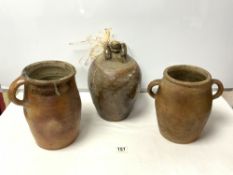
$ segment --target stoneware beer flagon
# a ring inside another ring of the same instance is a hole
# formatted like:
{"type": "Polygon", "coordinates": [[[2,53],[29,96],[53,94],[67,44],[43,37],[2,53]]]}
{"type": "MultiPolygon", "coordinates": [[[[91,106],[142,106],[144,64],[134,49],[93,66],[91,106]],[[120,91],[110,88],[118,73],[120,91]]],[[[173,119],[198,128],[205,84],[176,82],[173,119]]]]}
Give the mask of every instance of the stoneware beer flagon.
{"type": "Polygon", "coordinates": [[[176,65],[167,68],[164,72],[162,79],[152,81],[149,83],[147,91],[151,97],[155,98],[155,104],[157,116],[158,123],[160,132],[164,137],[173,142],[180,143],[189,143],[195,141],[200,135],[208,119],[211,109],[213,99],[217,98],[221,95],[223,91],[223,87],[222,83],[218,80],[212,78],[209,72],[201,68],[193,66],[187,65],[176,65]],[[212,96],[212,84],[216,84],[218,88],[217,92],[212,96]],[[158,86],[158,89],[156,93],[152,90],[154,86],[158,86]]]}
{"type": "Polygon", "coordinates": [[[79,134],[79,129],[81,113],[81,102],[78,90],[75,81],[75,68],[71,65],[67,63],[59,61],[44,61],[32,64],[24,68],[22,75],[17,78],[10,86],[9,91],[9,97],[11,101],[18,105],[22,105],[24,109],[24,113],[32,133],[38,145],[43,148],[48,149],[59,149],[65,147],[73,142],[79,134]],[[24,98],[21,100],[16,97],[16,92],[19,86],[24,85],[24,98]]]}
{"type": "Polygon", "coordinates": [[[89,69],[88,84],[92,99],[95,106],[99,114],[103,119],[111,121],[119,121],[125,119],[130,113],[134,105],[135,100],[140,88],[141,75],[139,66],[134,59],[130,57],[127,53],[127,48],[125,44],[117,41],[111,41],[105,48],[103,54],[99,55],[92,63],[89,69]]]}

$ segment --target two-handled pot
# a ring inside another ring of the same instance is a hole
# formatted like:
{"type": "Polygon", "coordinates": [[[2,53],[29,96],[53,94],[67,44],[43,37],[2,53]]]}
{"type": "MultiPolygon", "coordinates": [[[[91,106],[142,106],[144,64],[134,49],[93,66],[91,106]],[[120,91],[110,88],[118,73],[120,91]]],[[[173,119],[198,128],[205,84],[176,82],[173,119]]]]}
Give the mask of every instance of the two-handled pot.
{"type": "Polygon", "coordinates": [[[155,98],[155,104],[159,128],[162,135],[169,140],[178,143],[189,143],[197,139],[200,135],[208,119],[211,109],[213,99],[217,98],[221,95],[223,91],[223,87],[222,83],[218,80],[212,78],[209,72],[201,68],[193,66],[185,65],[175,65],[167,68],[164,72],[162,79],[152,81],[149,83],[147,91],[151,97],[155,98]],[[212,84],[216,84],[218,88],[216,93],[212,94],[212,84]],[[152,88],[158,86],[157,92],[154,92],[152,88]]]}

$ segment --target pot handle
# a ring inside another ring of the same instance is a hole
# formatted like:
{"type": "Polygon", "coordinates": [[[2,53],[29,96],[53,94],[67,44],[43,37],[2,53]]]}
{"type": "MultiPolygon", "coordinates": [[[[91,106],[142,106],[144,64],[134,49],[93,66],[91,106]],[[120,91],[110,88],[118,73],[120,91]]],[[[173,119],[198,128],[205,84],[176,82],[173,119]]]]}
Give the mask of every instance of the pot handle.
{"type": "Polygon", "coordinates": [[[215,84],[218,86],[218,90],[217,91],[212,97],[214,99],[215,99],[222,95],[223,91],[224,91],[224,87],[221,81],[220,81],[216,79],[212,79],[212,85],[215,84]]]}
{"type": "Polygon", "coordinates": [[[157,85],[158,87],[160,85],[161,79],[156,79],[158,80],[154,80],[150,82],[147,88],[147,91],[149,95],[153,98],[155,98],[157,94],[158,93],[154,93],[152,90],[153,87],[157,85]]]}
{"type": "Polygon", "coordinates": [[[11,83],[11,84],[8,91],[8,96],[10,100],[14,103],[18,105],[23,105],[25,101],[25,99],[21,100],[16,97],[16,93],[18,88],[20,87],[18,86],[24,85],[26,82],[26,80],[24,76],[21,76],[19,77],[11,83]]]}

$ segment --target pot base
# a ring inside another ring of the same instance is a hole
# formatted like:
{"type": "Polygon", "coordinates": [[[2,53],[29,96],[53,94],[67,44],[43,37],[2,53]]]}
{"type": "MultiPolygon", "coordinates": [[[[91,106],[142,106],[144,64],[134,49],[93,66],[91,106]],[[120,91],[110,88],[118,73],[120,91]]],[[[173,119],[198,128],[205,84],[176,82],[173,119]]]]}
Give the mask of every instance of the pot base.
{"type": "Polygon", "coordinates": [[[199,136],[196,137],[189,140],[180,140],[172,138],[168,136],[160,131],[160,134],[167,140],[177,144],[189,144],[196,141],[197,139],[198,141],[199,136]]]}
{"type": "Polygon", "coordinates": [[[78,135],[73,139],[69,141],[71,142],[68,142],[62,145],[57,146],[45,145],[41,144],[36,141],[37,145],[41,148],[48,150],[57,150],[62,149],[70,145],[75,142],[79,135],[79,132],[78,135]]]}

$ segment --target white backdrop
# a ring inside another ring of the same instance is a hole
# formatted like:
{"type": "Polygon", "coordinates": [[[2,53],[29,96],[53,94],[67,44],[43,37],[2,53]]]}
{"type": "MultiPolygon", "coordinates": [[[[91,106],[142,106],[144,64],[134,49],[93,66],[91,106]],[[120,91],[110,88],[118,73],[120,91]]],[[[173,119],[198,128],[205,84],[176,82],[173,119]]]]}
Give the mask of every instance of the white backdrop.
{"type": "Polygon", "coordinates": [[[221,79],[227,88],[233,88],[233,0],[142,0],[44,0],[0,0],[0,84],[7,86],[20,74],[23,67],[33,62],[50,59],[55,59],[67,61],[75,65],[77,69],[77,84],[80,89],[87,89],[87,75],[88,67],[78,60],[85,54],[84,50],[74,47],[69,46],[68,43],[83,40],[91,34],[95,34],[107,27],[111,27],[116,39],[126,42],[131,52],[141,67],[143,77],[142,87],[145,88],[150,80],[157,78],[161,78],[163,70],[169,65],[178,64],[191,64],[203,67],[208,70],[216,78],[221,79]]]}

